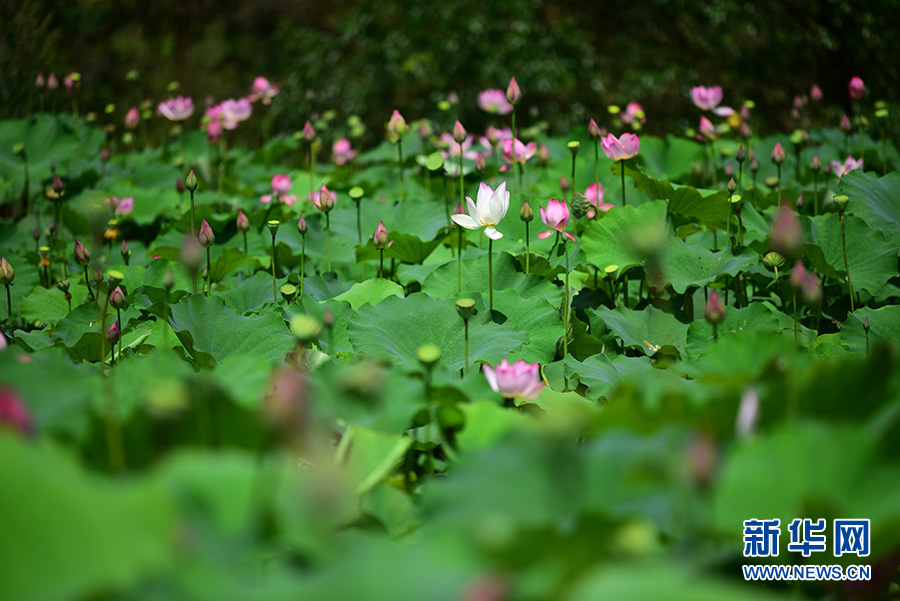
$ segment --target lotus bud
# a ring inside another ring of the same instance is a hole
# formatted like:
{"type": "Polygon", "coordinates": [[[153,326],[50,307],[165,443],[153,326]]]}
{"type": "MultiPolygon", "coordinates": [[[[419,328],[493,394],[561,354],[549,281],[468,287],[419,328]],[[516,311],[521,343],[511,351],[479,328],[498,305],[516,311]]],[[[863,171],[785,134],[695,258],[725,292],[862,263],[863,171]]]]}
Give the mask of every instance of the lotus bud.
{"type": "Polygon", "coordinates": [[[781,142],[777,142],[771,154],[771,159],[774,164],[779,165],[785,161],[786,157],[786,153],[780,143],[781,142]]]}
{"type": "Polygon", "coordinates": [[[452,134],[454,139],[458,144],[462,144],[466,140],[467,134],[466,130],[459,120],[456,120],[454,125],[452,134]]]}
{"type": "Polygon", "coordinates": [[[298,220],[297,225],[298,230],[301,235],[305,236],[308,230],[308,226],[307,223],[301,214],[298,220]]]}
{"type": "Polygon", "coordinates": [[[833,202],[838,210],[843,213],[844,212],[849,201],[849,196],[845,194],[838,194],[833,197],[833,202]]]}
{"type": "Polygon", "coordinates": [[[189,191],[193,193],[197,189],[198,185],[198,181],[193,169],[191,169],[189,173],[184,182],[185,188],[189,191]]]}
{"type": "Polygon", "coordinates": [[[108,147],[104,147],[101,151],[100,157],[102,162],[108,162],[110,158],[110,151],[108,147]]]}
{"type": "Polygon", "coordinates": [[[474,315],[475,309],[475,301],[470,298],[460,298],[455,303],[457,312],[464,321],[466,321],[474,315]]]}
{"type": "Polygon", "coordinates": [[[820,303],[822,299],[822,289],[818,278],[813,272],[808,272],[802,283],[802,294],[805,302],[810,305],[816,305],[820,303]]]}
{"type": "Polygon", "coordinates": [[[184,180],[180,178],[176,178],[176,190],[179,194],[183,194],[186,190],[187,189],[184,180]]]}
{"type": "Polygon", "coordinates": [[[744,147],[743,145],[740,145],[735,157],[737,162],[740,164],[744,162],[746,157],[744,147]]]}
{"type": "Polygon", "coordinates": [[[107,339],[110,343],[115,344],[119,340],[120,336],[120,331],[118,321],[114,321],[108,330],[106,335],[107,339]]]}
{"type": "Polygon", "coordinates": [[[388,139],[392,142],[396,143],[407,135],[409,130],[409,127],[401,114],[396,110],[394,110],[390,119],[386,126],[388,139]]]}
{"type": "Polygon", "coordinates": [[[40,238],[41,236],[41,232],[38,228],[34,228],[32,232],[33,239],[36,243],[40,238]]]}
{"type": "Polygon", "coordinates": [[[76,263],[82,266],[86,266],[90,261],[90,255],[87,249],[81,242],[76,239],[74,245],[73,253],[76,263]]]}
{"type": "Polygon", "coordinates": [[[98,287],[104,280],[104,275],[102,270],[98,265],[94,271],[92,275],[93,280],[98,287]]]}
{"type": "Polygon", "coordinates": [[[727,177],[732,178],[733,178],[734,174],[734,170],[732,166],[729,164],[727,164],[724,169],[724,172],[727,177]]]}
{"type": "Polygon", "coordinates": [[[718,293],[714,290],[709,293],[705,309],[705,318],[710,324],[715,325],[721,324],[725,320],[726,310],[719,297],[718,293]]]}
{"type": "Polygon", "coordinates": [[[516,77],[512,77],[508,85],[506,93],[507,99],[508,102],[515,107],[520,101],[522,93],[520,88],[515,78],[516,77]]]}
{"type": "Polygon", "coordinates": [[[796,290],[800,290],[807,276],[807,273],[805,268],[800,260],[798,260],[795,265],[791,273],[790,280],[791,286],[796,290]]]}
{"type": "Polygon", "coordinates": [[[0,429],[7,427],[18,432],[23,435],[30,435],[33,431],[32,421],[27,406],[18,393],[8,388],[2,388],[0,391],[0,429]]]}
{"type": "Polygon", "coordinates": [[[749,126],[746,122],[741,122],[739,129],[739,134],[741,138],[745,140],[749,140],[752,136],[752,131],[749,126]]]}
{"type": "Polygon", "coordinates": [[[249,231],[250,227],[249,221],[247,217],[242,210],[239,210],[236,219],[236,224],[237,230],[241,233],[245,233],[249,231]]]}
{"type": "Polygon", "coordinates": [[[795,212],[787,206],[783,206],[779,208],[772,226],[771,239],[772,248],[784,256],[793,257],[799,254],[800,248],[803,242],[802,230],[800,222],[795,212]]]}
{"type": "Polygon", "coordinates": [[[0,260],[0,285],[8,286],[12,283],[15,277],[15,271],[5,257],[4,255],[0,260]]]}
{"type": "Polygon", "coordinates": [[[733,177],[731,177],[727,184],[727,190],[732,194],[735,192],[736,188],[736,183],[733,177]]]}
{"type": "Polygon", "coordinates": [[[534,214],[532,209],[526,200],[523,204],[520,214],[520,219],[526,223],[531,222],[534,218],[534,214]]]}
{"type": "Polygon", "coordinates": [[[866,90],[863,80],[859,76],[854,76],[848,84],[848,90],[852,99],[857,101],[862,99],[865,94],[866,90]]]}
{"type": "Polygon", "coordinates": [[[393,241],[388,241],[388,233],[384,225],[383,221],[381,221],[378,226],[373,237],[374,245],[376,249],[383,250],[392,245],[393,241]]]}
{"type": "Polygon", "coordinates": [[[44,76],[43,73],[38,73],[35,82],[36,87],[41,88],[45,86],[46,81],[44,76]]]}
{"type": "Polygon", "coordinates": [[[315,130],[309,120],[307,120],[304,125],[302,132],[302,137],[305,142],[309,143],[313,142],[316,138],[316,134],[315,130]]]}
{"type": "Polygon", "coordinates": [[[200,227],[198,235],[198,243],[204,248],[208,248],[213,245],[215,241],[215,237],[214,233],[206,219],[204,219],[200,227]]]}
{"type": "Polygon", "coordinates": [[[841,117],[840,124],[840,129],[845,133],[850,133],[852,130],[852,124],[849,118],[845,112],[841,117]]]}
{"type": "Polygon", "coordinates": [[[819,158],[818,155],[815,155],[812,160],[811,165],[811,169],[813,172],[817,172],[821,170],[821,163],[819,158]]]}
{"type": "Polygon", "coordinates": [[[821,88],[817,84],[813,84],[810,90],[810,99],[815,102],[818,102],[822,100],[823,96],[821,88]]]}
{"type": "Polygon", "coordinates": [[[754,156],[751,161],[750,168],[751,172],[754,173],[758,172],[760,167],[758,162],[756,158],[754,156]]]}
{"type": "Polygon", "coordinates": [[[478,172],[483,173],[487,167],[485,159],[483,154],[479,153],[476,159],[475,164],[475,168],[478,172]]]}
{"type": "Polygon", "coordinates": [[[600,139],[602,135],[602,132],[599,126],[593,118],[591,118],[588,127],[589,136],[592,141],[596,141],[600,139]]]}
{"type": "Polygon", "coordinates": [[[868,316],[866,316],[864,320],[863,327],[865,332],[868,333],[870,329],[870,324],[868,316]]]}
{"type": "Polygon", "coordinates": [[[546,166],[549,162],[550,157],[549,150],[546,144],[541,144],[539,147],[539,160],[541,165],[546,166]]]}
{"type": "Polygon", "coordinates": [[[200,272],[203,262],[202,251],[197,237],[188,235],[184,241],[181,250],[181,261],[190,272],[195,274],[200,272]]]}
{"type": "Polygon", "coordinates": [[[120,286],[116,286],[110,294],[109,301],[111,306],[116,309],[122,309],[125,305],[125,297],[123,292],[120,286]]]}
{"type": "Polygon", "coordinates": [[[58,196],[62,196],[64,192],[64,186],[62,181],[59,175],[55,174],[52,180],[52,189],[54,193],[58,196]]]}

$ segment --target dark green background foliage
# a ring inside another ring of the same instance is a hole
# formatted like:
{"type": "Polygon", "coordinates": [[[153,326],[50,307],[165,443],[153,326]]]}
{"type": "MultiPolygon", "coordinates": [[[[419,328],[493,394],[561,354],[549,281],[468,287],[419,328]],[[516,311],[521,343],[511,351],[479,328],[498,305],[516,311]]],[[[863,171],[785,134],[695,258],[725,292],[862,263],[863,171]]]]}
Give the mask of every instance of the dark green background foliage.
{"type": "Polygon", "coordinates": [[[771,130],[785,125],[793,96],[818,81],[830,103],[847,103],[846,82],[859,74],[871,89],[870,97],[896,102],[900,53],[890,16],[897,11],[897,1],[801,0],[743,2],[711,1],[596,2],[513,0],[500,3],[471,0],[433,3],[399,2],[235,0],[182,2],[28,0],[2,3],[0,21],[6,45],[0,49],[0,116],[22,116],[38,105],[33,83],[36,72],[81,70],[85,77],[83,93],[88,109],[99,110],[109,101],[131,102],[136,92],[123,79],[128,69],[140,69],[142,98],[161,99],[168,81],[175,80],[201,104],[207,94],[217,99],[245,94],[254,74],[263,74],[282,84],[279,126],[298,129],[311,113],[334,109],[342,115],[360,114],[375,135],[394,107],[413,118],[435,115],[437,101],[456,90],[465,106],[472,106],[479,89],[504,86],[514,74],[526,90],[531,119],[547,119],[561,132],[602,114],[607,104],[639,100],[649,114],[651,131],[696,124],[683,121],[690,85],[724,85],[726,104],[736,105],[746,97],[756,100],[771,130]]]}

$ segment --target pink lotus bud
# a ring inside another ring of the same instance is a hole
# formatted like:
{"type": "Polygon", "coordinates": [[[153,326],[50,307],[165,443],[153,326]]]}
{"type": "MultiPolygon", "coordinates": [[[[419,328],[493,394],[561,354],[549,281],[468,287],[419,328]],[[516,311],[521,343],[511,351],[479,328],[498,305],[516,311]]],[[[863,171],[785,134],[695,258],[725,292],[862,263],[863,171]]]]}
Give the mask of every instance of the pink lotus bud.
{"type": "Polygon", "coordinates": [[[752,132],[749,126],[746,122],[742,122],[739,128],[739,134],[742,139],[749,140],[752,136],[752,132]]]}
{"type": "Polygon", "coordinates": [[[712,140],[715,136],[715,128],[711,122],[704,116],[701,115],[699,125],[699,132],[702,137],[708,140],[712,140]]]}
{"type": "Polygon", "coordinates": [[[124,125],[127,129],[132,130],[136,128],[139,123],[140,119],[138,108],[133,106],[126,114],[124,121],[124,125]]]}
{"type": "Polygon", "coordinates": [[[274,193],[281,195],[290,192],[292,185],[292,180],[290,176],[286,174],[275,174],[271,181],[271,187],[274,193]]]}
{"type": "Polygon", "coordinates": [[[394,110],[390,119],[386,126],[387,136],[390,141],[395,143],[404,138],[409,133],[409,127],[403,117],[398,110],[394,110]]]}
{"type": "Polygon", "coordinates": [[[319,210],[325,213],[330,212],[334,207],[336,203],[336,194],[328,189],[323,183],[318,194],[314,194],[313,202],[314,206],[319,210]]]}
{"type": "Polygon", "coordinates": [[[487,165],[486,166],[486,161],[482,153],[478,153],[475,164],[475,169],[478,171],[483,173],[486,169],[487,165]]]}
{"type": "Polygon", "coordinates": [[[119,340],[120,336],[120,331],[118,321],[114,321],[108,330],[106,335],[107,339],[110,343],[115,344],[119,340]]]}
{"type": "Polygon", "coordinates": [[[76,239],[74,245],[73,253],[76,263],[82,266],[86,266],[90,261],[90,255],[87,249],[81,242],[76,239]]]}
{"type": "Polygon", "coordinates": [[[132,197],[127,197],[122,199],[116,204],[115,209],[115,215],[126,215],[132,212],[134,208],[135,203],[135,199],[132,197]]]}
{"type": "Polygon", "coordinates": [[[550,156],[548,148],[546,144],[541,144],[538,151],[540,163],[544,165],[548,164],[550,156]]]}
{"type": "Polygon", "coordinates": [[[774,164],[779,165],[783,163],[786,158],[786,154],[780,142],[776,142],[776,144],[771,154],[771,159],[774,164]]]}
{"type": "Polygon", "coordinates": [[[467,131],[458,119],[456,121],[453,128],[453,138],[458,144],[462,144],[466,140],[467,136],[467,131]]]}
{"type": "Polygon", "coordinates": [[[588,132],[591,140],[595,141],[599,140],[602,135],[601,130],[599,126],[592,117],[589,122],[588,128],[588,132]]]}
{"type": "Polygon", "coordinates": [[[98,285],[102,283],[104,279],[103,271],[100,266],[97,266],[94,271],[92,275],[93,281],[98,285]]]}
{"type": "Polygon", "coordinates": [[[47,81],[47,85],[48,89],[57,89],[59,84],[57,77],[55,73],[51,73],[48,77],[47,81]]]}
{"type": "Polygon", "coordinates": [[[544,384],[540,377],[540,364],[529,364],[521,360],[512,365],[504,358],[495,369],[486,364],[483,365],[483,372],[487,381],[493,390],[510,399],[535,399],[543,388],[544,384]]]}
{"type": "Polygon", "coordinates": [[[735,427],[735,431],[738,438],[745,438],[751,435],[754,431],[759,418],[760,406],[759,398],[757,390],[752,387],[748,387],[742,394],[736,418],[735,427]]]}
{"type": "Polygon", "coordinates": [[[110,151],[108,147],[102,147],[100,155],[101,161],[105,163],[109,161],[110,157],[110,151]]]}
{"type": "Polygon", "coordinates": [[[10,264],[4,256],[0,260],[0,285],[8,286],[12,283],[15,277],[15,270],[10,264]]]}
{"type": "Polygon", "coordinates": [[[242,210],[239,209],[236,219],[236,226],[238,231],[242,233],[248,232],[250,228],[250,224],[248,219],[242,210]]]}
{"type": "Polygon", "coordinates": [[[130,256],[131,252],[128,248],[127,244],[125,239],[123,238],[120,249],[120,253],[121,253],[123,257],[130,256]]]}
{"type": "Polygon", "coordinates": [[[800,222],[795,212],[788,206],[784,205],[780,207],[772,225],[771,240],[772,249],[784,256],[789,257],[796,256],[799,252],[803,241],[802,230],[800,222]]]}
{"type": "Polygon", "coordinates": [[[560,177],[559,184],[563,195],[566,195],[570,188],[569,179],[564,175],[560,177]]]}
{"type": "Polygon", "coordinates": [[[58,195],[62,195],[64,191],[64,185],[59,175],[55,174],[52,180],[52,188],[54,192],[58,195]]]}
{"type": "Polygon", "coordinates": [[[200,227],[198,235],[198,243],[204,248],[208,248],[214,244],[215,240],[215,236],[211,228],[206,219],[204,219],[200,227]]]}
{"type": "Polygon", "coordinates": [[[307,223],[302,215],[300,215],[297,225],[299,233],[305,236],[308,230],[308,226],[307,223]]]}
{"type": "Polygon", "coordinates": [[[74,73],[70,73],[65,76],[64,81],[64,85],[67,91],[72,91],[75,87],[77,80],[74,73]]]}
{"type": "Polygon", "coordinates": [[[109,300],[111,306],[116,309],[122,309],[125,305],[125,296],[120,286],[116,286],[116,288],[110,293],[109,300]]]}
{"type": "Polygon", "coordinates": [[[857,101],[862,99],[866,93],[866,89],[862,79],[857,76],[853,76],[848,84],[848,90],[852,99],[857,101]]]}
{"type": "Polygon", "coordinates": [[[802,192],[798,197],[795,203],[796,209],[797,207],[798,212],[801,210],[804,205],[804,200],[802,192]]]}
{"type": "Polygon", "coordinates": [[[745,151],[743,145],[740,145],[735,157],[737,162],[739,163],[743,163],[746,157],[745,151]]]}
{"type": "Polygon", "coordinates": [[[8,388],[2,388],[0,391],[0,427],[5,427],[18,432],[24,435],[30,435],[32,432],[32,421],[26,404],[19,394],[13,390],[8,388]]]}
{"type": "MultiPolygon", "coordinates": [[[[453,214],[454,215],[466,215],[466,211],[461,201],[457,206],[453,214]]],[[[451,224],[452,227],[455,228],[459,227],[454,220],[451,224]]]]}
{"type": "Polygon", "coordinates": [[[565,199],[561,202],[552,198],[548,203],[546,210],[543,207],[539,207],[542,222],[551,230],[539,232],[538,238],[545,239],[558,232],[563,234],[571,240],[575,240],[574,236],[570,233],[565,231],[570,219],[570,211],[566,204],[565,199]]]}
{"type": "Polygon", "coordinates": [[[375,231],[373,238],[375,248],[379,250],[383,250],[391,246],[394,242],[388,240],[388,233],[384,225],[383,221],[381,221],[375,231]]]}
{"type": "Polygon", "coordinates": [[[801,285],[802,296],[805,302],[810,305],[818,305],[822,299],[822,288],[818,278],[814,272],[808,272],[801,285]]]}
{"type": "Polygon", "coordinates": [[[804,266],[800,260],[797,261],[791,273],[790,280],[790,284],[794,289],[800,291],[807,276],[807,272],[804,266]]]}
{"type": "Polygon", "coordinates": [[[719,297],[717,291],[712,290],[708,297],[705,309],[705,319],[711,324],[716,325],[720,324],[725,320],[726,310],[719,297]]]}
{"type": "Polygon", "coordinates": [[[45,86],[46,85],[46,81],[44,76],[43,73],[38,73],[35,82],[36,87],[41,88],[45,86]]]}
{"type": "Polygon", "coordinates": [[[817,102],[821,101],[823,97],[822,91],[818,84],[813,84],[810,90],[810,97],[812,101],[817,102]]]}
{"type": "Polygon", "coordinates": [[[849,118],[845,112],[841,117],[840,124],[840,129],[845,133],[850,133],[852,130],[852,124],[849,118]]]}
{"type": "Polygon", "coordinates": [[[506,93],[507,101],[514,107],[518,104],[521,99],[522,93],[520,88],[515,78],[516,77],[512,77],[508,85],[506,93]]]}
{"type": "Polygon", "coordinates": [[[812,160],[811,165],[811,170],[815,172],[818,172],[821,168],[821,163],[819,158],[818,155],[815,155],[812,160]]]}

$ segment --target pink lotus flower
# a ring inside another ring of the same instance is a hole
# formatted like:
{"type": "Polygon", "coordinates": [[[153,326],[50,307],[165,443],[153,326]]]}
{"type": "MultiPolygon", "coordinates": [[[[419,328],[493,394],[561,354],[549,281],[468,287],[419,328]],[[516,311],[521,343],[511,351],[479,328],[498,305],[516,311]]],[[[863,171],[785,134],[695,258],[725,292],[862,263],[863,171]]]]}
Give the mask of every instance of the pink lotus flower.
{"type": "Polygon", "coordinates": [[[831,161],[833,173],[837,175],[839,181],[843,176],[852,171],[863,168],[863,159],[856,160],[852,156],[848,156],[843,163],[837,160],[831,161]]]}
{"type": "Polygon", "coordinates": [[[207,125],[207,137],[209,142],[214,143],[219,142],[223,133],[222,121],[218,118],[212,118],[207,125]]]}
{"type": "Polygon", "coordinates": [[[264,77],[259,76],[254,79],[251,88],[252,93],[250,97],[251,102],[261,99],[264,105],[270,104],[273,97],[278,94],[279,88],[264,77]]]}
{"type": "Polygon", "coordinates": [[[531,142],[526,145],[518,139],[505,139],[503,142],[503,159],[510,163],[513,163],[513,145],[515,145],[515,160],[519,163],[524,164],[534,156],[537,151],[537,142],[531,142]]]}
{"type": "Polygon", "coordinates": [[[248,98],[241,98],[237,100],[231,99],[223,101],[220,106],[223,125],[225,129],[232,130],[236,128],[239,123],[249,119],[252,112],[252,104],[248,98]]]}
{"type": "Polygon", "coordinates": [[[24,401],[18,393],[13,390],[6,388],[0,389],[0,428],[7,427],[24,435],[29,435],[32,431],[32,424],[30,414],[24,401]]]}
{"type": "Polygon", "coordinates": [[[498,129],[489,124],[485,132],[485,136],[481,141],[482,145],[490,151],[495,146],[502,146],[503,142],[508,139],[512,139],[512,133],[509,127],[498,129]]]}
{"type": "Polygon", "coordinates": [[[157,107],[159,113],[171,121],[183,121],[190,117],[194,111],[194,107],[192,99],[188,97],[179,96],[160,103],[157,107]]]}
{"type": "Polygon", "coordinates": [[[106,197],[103,202],[111,211],[115,211],[120,201],[118,197],[111,195],[113,196],[106,197]]]}
{"type": "Polygon", "coordinates": [[[646,117],[642,106],[636,102],[630,102],[627,106],[625,111],[619,115],[620,119],[627,124],[638,123],[642,124],[646,122],[646,117]]]}
{"type": "Polygon", "coordinates": [[[477,102],[479,107],[486,112],[493,114],[506,115],[512,112],[513,106],[508,102],[504,91],[497,89],[488,89],[479,93],[477,102]]]}
{"type": "Polygon", "coordinates": [[[598,211],[605,212],[616,206],[610,203],[606,203],[604,199],[604,189],[601,182],[596,182],[588,187],[583,195],[591,206],[588,210],[587,215],[588,218],[594,218],[598,211]]]}
{"type": "Polygon", "coordinates": [[[137,127],[140,120],[139,112],[138,112],[137,108],[133,106],[126,114],[124,121],[124,125],[127,129],[132,130],[137,127]]]}
{"type": "Polygon", "coordinates": [[[332,149],[332,154],[335,164],[339,166],[343,166],[353,159],[356,156],[357,152],[352,148],[351,143],[347,138],[341,138],[334,142],[332,149]]]}
{"type": "Polygon", "coordinates": [[[848,84],[848,90],[852,99],[858,101],[864,97],[866,90],[865,84],[861,78],[855,75],[848,84]]]}
{"type": "Polygon", "coordinates": [[[316,209],[326,213],[331,211],[337,202],[337,196],[335,192],[330,191],[323,183],[319,191],[314,191],[309,193],[309,197],[316,209]]]}
{"type": "Polygon", "coordinates": [[[271,181],[271,188],[276,195],[283,195],[289,193],[292,186],[292,178],[287,174],[275,174],[271,181]]]}
{"type": "Polygon", "coordinates": [[[504,358],[495,369],[485,364],[483,370],[485,377],[492,389],[507,398],[514,399],[532,399],[536,398],[545,385],[540,376],[539,364],[528,364],[523,360],[519,360],[515,364],[511,364],[504,358]]]}
{"type": "Polygon", "coordinates": [[[694,86],[691,91],[692,100],[695,106],[701,110],[713,110],[721,103],[723,95],[721,86],[706,87],[704,86],[694,86]]]}
{"type": "Polygon", "coordinates": [[[316,133],[314,128],[309,120],[307,120],[304,125],[302,132],[302,137],[305,142],[310,143],[316,140],[316,133]]]}
{"type": "Polygon", "coordinates": [[[474,138],[470,135],[465,138],[461,144],[457,142],[451,134],[444,132],[440,138],[441,142],[447,145],[447,150],[440,151],[441,155],[446,159],[451,158],[457,158],[462,154],[465,159],[473,161],[477,160],[478,156],[478,152],[471,149],[474,138]]]}
{"type": "Polygon", "coordinates": [[[552,230],[548,231],[543,231],[538,234],[538,238],[543,239],[547,238],[557,232],[566,235],[570,240],[575,241],[574,236],[565,230],[570,218],[570,212],[564,199],[562,202],[552,199],[548,203],[546,210],[540,206],[540,213],[542,222],[552,230]]]}
{"type": "Polygon", "coordinates": [[[637,135],[629,133],[625,133],[618,139],[612,133],[601,139],[601,147],[605,155],[613,161],[625,160],[634,157],[639,153],[640,147],[640,141],[637,135]]]}
{"type": "Polygon", "coordinates": [[[126,197],[119,201],[115,208],[115,214],[123,216],[128,214],[132,212],[134,208],[135,204],[135,199],[132,197],[126,197]]]}

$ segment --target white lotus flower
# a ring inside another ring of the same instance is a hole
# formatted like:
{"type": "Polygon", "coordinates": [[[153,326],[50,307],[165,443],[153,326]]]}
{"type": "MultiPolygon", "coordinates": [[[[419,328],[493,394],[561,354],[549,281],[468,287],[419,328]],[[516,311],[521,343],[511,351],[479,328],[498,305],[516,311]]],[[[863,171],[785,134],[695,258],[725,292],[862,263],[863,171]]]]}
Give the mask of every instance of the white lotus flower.
{"type": "Polygon", "coordinates": [[[473,202],[470,197],[466,197],[468,214],[455,214],[451,216],[454,222],[460,226],[469,229],[477,229],[485,226],[485,235],[494,240],[498,240],[503,237],[502,233],[496,230],[495,226],[504,218],[508,210],[510,193],[506,189],[506,184],[504,180],[495,191],[482,181],[477,194],[477,202],[473,202]]]}

